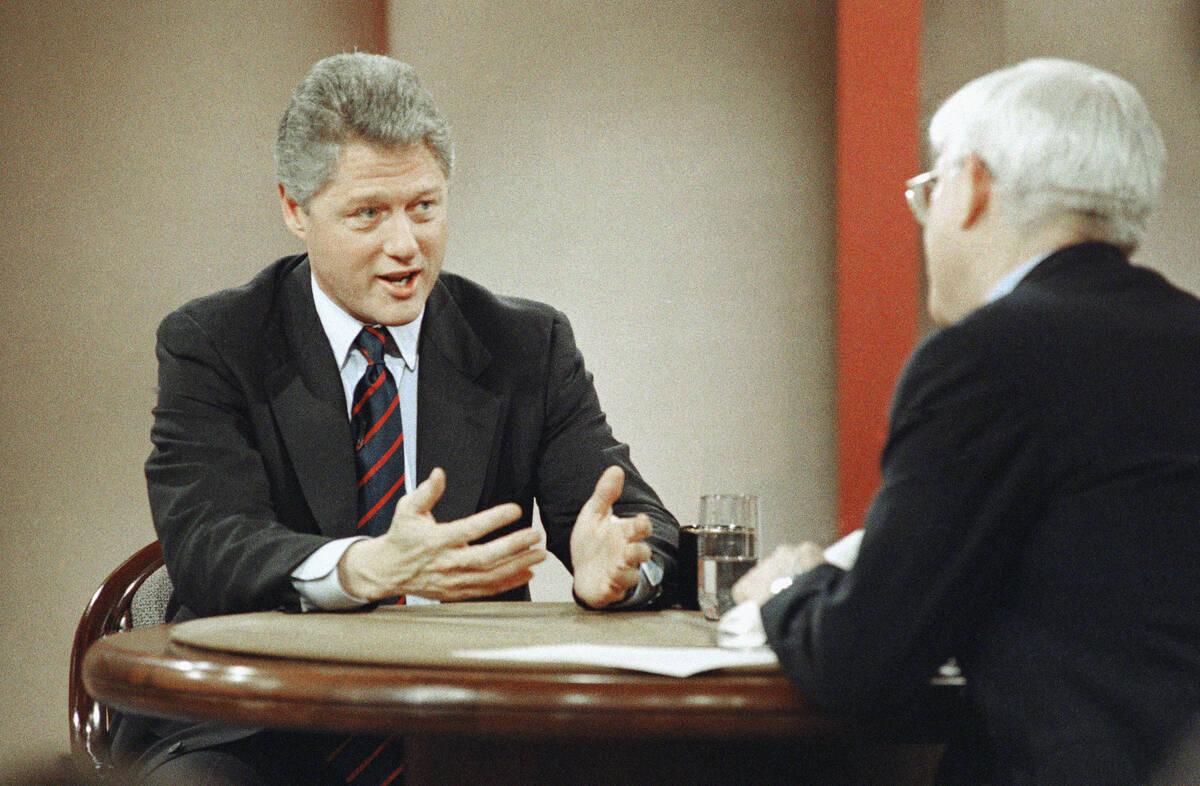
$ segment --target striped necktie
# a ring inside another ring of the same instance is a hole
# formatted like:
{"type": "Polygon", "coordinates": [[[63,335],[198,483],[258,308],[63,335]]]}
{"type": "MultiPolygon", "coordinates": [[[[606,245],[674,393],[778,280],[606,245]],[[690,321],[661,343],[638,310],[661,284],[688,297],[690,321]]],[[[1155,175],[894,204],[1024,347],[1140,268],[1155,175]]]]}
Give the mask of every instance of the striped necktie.
{"type": "Polygon", "coordinates": [[[384,327],[367,325],[358,335],[352,347],[367,359],[368,367],[355,387],[351,415],[351,425],[354,442],[358,483],[358,528],[361,534],[376,536],[385,533],[389,528],[397,500],[404,494],[405,475],[402,422],[397,384],[384,363],[385,346],[388,338],[384,327]]]}
{"type": "MultiPolygon", "coordinates": [[[[388,531],[397,501],[404,493],[405,473],[402,420],[397,386],[383,361],[388,337],[385,328],[377,325],[364,327],[354,341],[352,349],[361,353],[369,365],[355,388],[351,412],[351,427],[354,443],[358,484],[358,529],[361,534],[376,536],[388,531]]],[[[326,759],[322,783],[379,786],[397,783],[403,771],[404,741],[394,735],[390,737],[352,735],[332,749],[326,759]]],[[[385,603],[404,603],[404,596],[381,601],[385,603]]]]}
{"type": "Polygon", "coordinates": [[[387,737],[365,736],[352,736],[346,738],[327,755],[324,768],[319,779],[320,786],[341,786],[346,783],[355,786],[398,786],[404,782],[404,747],[402,738],[394,735],[387,737]]]}

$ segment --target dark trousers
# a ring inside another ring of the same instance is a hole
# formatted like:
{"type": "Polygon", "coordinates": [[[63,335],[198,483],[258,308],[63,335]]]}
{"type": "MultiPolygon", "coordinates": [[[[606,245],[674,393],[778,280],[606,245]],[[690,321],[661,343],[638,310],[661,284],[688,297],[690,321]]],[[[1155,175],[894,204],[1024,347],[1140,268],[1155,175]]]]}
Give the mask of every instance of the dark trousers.
{"type": "Polygon", "coordinates": [[[144,786],[318,786],[328,783],[366,785],[388,782],[392,786],[402,785],[403,775],[387,780],[403,760],[402,743],[397,739],[369,764],[360,768],[358,764],[383,738],[358,737],[348,746],[343,745],[347,735],[268,730],[246,731],[240,736],[230,727],[160,723],[136,716],[124,716],[126,737],[121,746],[123,753],[114,757],[123,781],[144,786]],[[141,738],[132,744],[127,735],[136,727],[141,738]],[[354,780],[346,781],[349,772],[354,772],[354,780]]]}

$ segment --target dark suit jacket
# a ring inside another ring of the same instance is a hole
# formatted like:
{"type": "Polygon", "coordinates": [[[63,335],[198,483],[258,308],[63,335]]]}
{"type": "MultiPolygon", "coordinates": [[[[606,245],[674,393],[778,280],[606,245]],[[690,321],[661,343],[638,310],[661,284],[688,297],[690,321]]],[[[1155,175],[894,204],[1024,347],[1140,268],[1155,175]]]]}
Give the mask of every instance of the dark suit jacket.
{"type": "MultiPolygon", "coordinates": [[[[352,443],[340,376],[314,307],[306,256],[280,259],[245,286],[191,302],[164,319],[158,334],[159,396],[146,471],[154,521],[178,598],[187,611],[200,616],[300,606],[288,576],[311,552],[330,539],[355,534],[356,502],[352,443]]],[[[678,525],[631,464],[627,447],[613,438],[565,316],[545,304],[496,296],[467,280],[444,272],[430,295],[419,341],[418,400],[418,479],[440,465],[447,473],[447,490],[433,511],[438,520],[453,520],[506,501],[521,504],[523,517],[498,534],[530,525],[534,499],[547,532],[548,548],[570,568],[569,539],[574,519],[604,468],[615,463],[626,470],[625,490],[615,508],[619,516],[647,512],[655,528],[648,542],[667,568],[667,588],[673,591],[678,525]]],[[[505,594],[506,599],[528,599],[527,587],[505,594]]]]}
{"type": "Polygon", "coordinates": [[[882,486],[868,513],[859,560],[848,574],[827,564],[807,573],[762,607],[769,642],[802,692],[830,710],[865,717],[897,712],[949,656],[957,658],[968,684],[962,715],[950,719],[951,737],[939,777],[946,783],[1098,784],[1139,782],[1200,709],[1200,303],[1105,244],[1085,244],[1056,252],[1030,272],[1012,293],[928,338],[913,354],[897,387],[882,465],[882,486]]]}
{"type": "MultiPolygon", "coordinates": [[[[173,619],[271,609],[299,610],[299,598],[290,581],[291,571],[324,542],[355,534],[356,487],[351,435],[340,375],[314,308],[308,259],[300,255],[279,260],[244,286],[190,302],[163,320],[158,332],[159,392],[146,471],[153,517],[175,592],[173,619]]],[[[574,520],[606,466],[621,465],[627,473],[623,494],[614,507],[618,515],[648,514],[654,527],[648,542],[666,571],[657,606],[676,600],[678,525],[633,466],[626,446],[614,440],[565,316],[544,304],[494,295],[462,277],[443,272],[428,301],[419,340],[417,470],[422,480],[438,465],[447,472],[447,490],[432,512],[438,520],[453,520],[506,501],[519,503],[522,519],[492,536],[530,525],[534,500],[546,530],[548,548],[570,569],[569,539],[574,520]]],[[[255,731],[210,724],[184,724],[124,716],[113,745],[116,760],[149,768],[175,754],[245,737],[255,731]]],[[[492,599],[528,600],[527,586],[492,599]]]]}

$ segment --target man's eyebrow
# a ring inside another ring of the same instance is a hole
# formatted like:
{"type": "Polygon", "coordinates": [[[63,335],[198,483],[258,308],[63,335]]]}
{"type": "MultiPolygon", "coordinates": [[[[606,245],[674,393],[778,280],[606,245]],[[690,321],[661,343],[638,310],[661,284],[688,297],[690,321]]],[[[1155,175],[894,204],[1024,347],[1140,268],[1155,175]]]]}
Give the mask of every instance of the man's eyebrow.
{"type": "MultiPolygon", "coordinates": [[[[380,201],[388,201],[398,194],[390,189],[367,186],[347,194],[348,201],[363,201],[367,200],[380,201]]],[[[422,187],[419,183],[417,188],[407,190],[401,195],[404,201],[408,201],[430,195],[439,195],[445,192],[445,187],[436,183],[431,183],[422,187]]]]}
{"type": "Polygon", "coordinates": [[[424,195],[432,193],[439,193],[445,191],[445,184],[438,182],[434,182],[416,192],[419,195],[424,195]]]}

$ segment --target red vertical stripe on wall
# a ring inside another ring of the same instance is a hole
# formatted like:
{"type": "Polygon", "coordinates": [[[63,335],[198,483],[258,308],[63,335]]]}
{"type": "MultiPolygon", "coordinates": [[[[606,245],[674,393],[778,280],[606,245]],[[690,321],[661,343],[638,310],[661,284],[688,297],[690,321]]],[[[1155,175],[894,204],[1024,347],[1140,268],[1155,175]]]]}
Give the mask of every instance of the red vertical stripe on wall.
{"type": "Polygon", "coordinates": [[[921,0],[839,0],[837,10],[836,168],[837,275],[836,280],[836,338],[838,472],[839,476],[838,527],[842,534],[858,528],[879,484],[878,458],[885,439],[887,410],[898,373],[914,344],[918,332],[919,230],[907,209],[903,194],[905,180],[917,173],[919,164],[919,71],[922,7],[921,0]]]}

